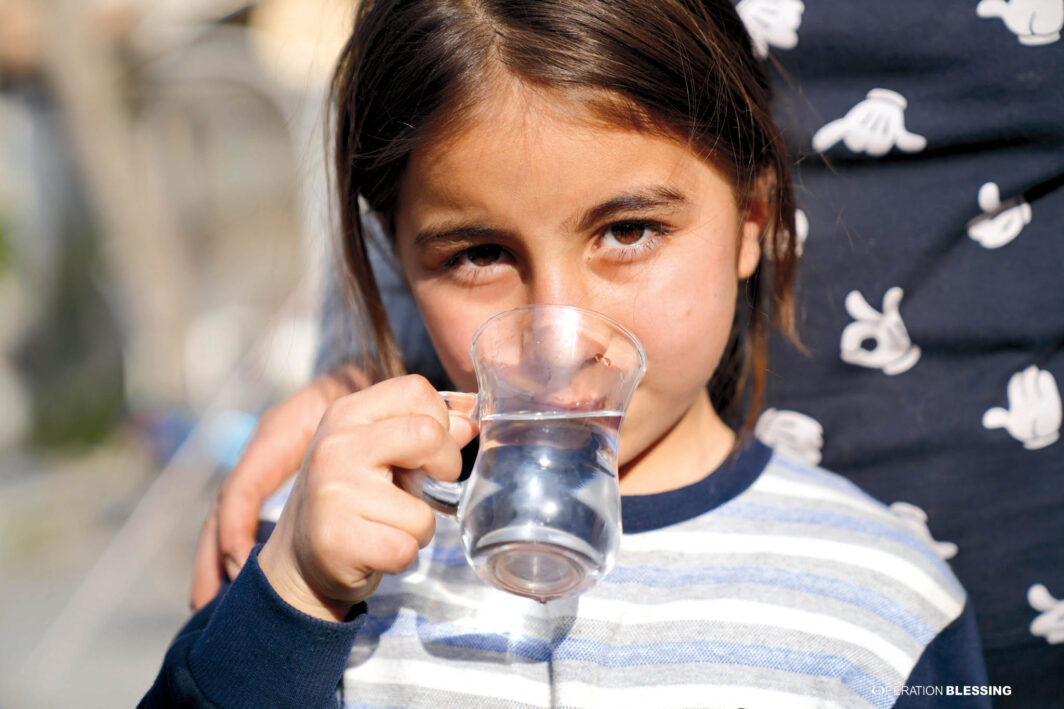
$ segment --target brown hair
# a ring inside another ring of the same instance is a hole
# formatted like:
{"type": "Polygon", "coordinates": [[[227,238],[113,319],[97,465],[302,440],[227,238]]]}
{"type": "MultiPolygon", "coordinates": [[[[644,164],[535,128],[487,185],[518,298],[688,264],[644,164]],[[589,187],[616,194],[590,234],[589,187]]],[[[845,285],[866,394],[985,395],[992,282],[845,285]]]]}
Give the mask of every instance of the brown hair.
{"type": "Polygon", "coordinates": [[[393,234],[398,188],[411,153],[420,143],[474,109],[499,72],[548,90],[574,91],[599,116],[612,123],[665,133],[687,143],[731,178],[741,206],[765,199],[768,209],[761,264],[745,285],[727,349],[709,387],[716,409],[733,423],[748,379],[746,429],[750,427],[759,410],[766,377],[769,322],[794,341],[792,281],[796,263],[793,222],[794,204],[786,154],[771,114],[769,82],[730,0],[362,0],[353,34],[343,51],[331,85],[335,111],[335,164],[344,255],[363,327],[373,336],[367,365],[375,365],[374,377],[388,377],[403,373],[401,360],[369,262],[360,220],[359,197],[363,197],[393,234]]]}

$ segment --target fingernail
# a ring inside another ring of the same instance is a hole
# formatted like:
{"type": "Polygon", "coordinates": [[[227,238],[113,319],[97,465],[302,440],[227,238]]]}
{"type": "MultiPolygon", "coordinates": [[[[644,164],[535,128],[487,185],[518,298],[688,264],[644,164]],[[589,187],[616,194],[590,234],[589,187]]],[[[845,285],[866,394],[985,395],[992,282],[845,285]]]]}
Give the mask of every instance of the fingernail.
{"type": "Polygon", "coordinates": [[[470,439],[477,434],[477,423],[467,415],[454,411],[449,411],[450,431],[457,437],[466,438],[470,439]]]}

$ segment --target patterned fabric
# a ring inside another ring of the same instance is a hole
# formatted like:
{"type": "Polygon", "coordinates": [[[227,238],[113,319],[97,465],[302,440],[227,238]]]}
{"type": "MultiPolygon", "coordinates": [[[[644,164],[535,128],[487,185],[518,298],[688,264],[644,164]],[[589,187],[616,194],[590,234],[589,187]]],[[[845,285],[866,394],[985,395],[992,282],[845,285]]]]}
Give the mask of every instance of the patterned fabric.
{"type": "Polygon", "coordinates": [[[579,598],[540,604],[493,590],[477,578],[465,560],[454,521],[441,517],[435,539],[408,573],[387,579],[367,602],[368,614],[356,641],[344,679],[348,707],[377,706],[473,707],[488,706],[650,706],[789,707],[890,707],[896,701],[892,688],[902,687],[928,645],[962,613],[966,596],[944,563],[891,512],[836,475],[778,456],[755,444],[734,465],[681,492],[685,499],[698,498],[700,513],[672,525],[670,517],[683,512],[654,495],[624,500],[626,528],[647,523],[638,517],[658,509],[659,527],[638,533],[625,532],[615,568],[598,586],[579,598]]]}
{"type": "Polygon", "coordinates": [[[819,0],[745,0],[738,8],[778,67],[778,117],[796,154],[803,157],[797,173],[804,250],[800,278],[800,331],[813,356],[803,357],[779,342],[770,356],[776,373],[758,430],[767,441],[841,473],[899,512],[947,558],[970,594],[979,619],[992,684],[1013,685],[1014,693],[997,701],[998,706],[1064,707],[1064,484],[1060,384],[1064,379],[1064,78],[1064,0],[844,3],[819,0]]]}

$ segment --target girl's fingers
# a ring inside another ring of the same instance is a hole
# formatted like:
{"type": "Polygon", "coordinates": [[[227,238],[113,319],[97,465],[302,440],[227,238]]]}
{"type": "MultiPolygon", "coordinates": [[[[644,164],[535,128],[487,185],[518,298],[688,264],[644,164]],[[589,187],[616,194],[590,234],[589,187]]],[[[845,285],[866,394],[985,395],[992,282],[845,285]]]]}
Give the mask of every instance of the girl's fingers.
{"type": "Polygon", "coordinates": [[[419,469],[431,476],[446,480],[456,480],[461,471],[462,460],[459,445],[445,428],[433,417],[421,413],[388,418],[319,436],[307,456],[301,478],[292,494],[301,501],[298,506],[312,536],[321,540],[327,551],[317,555],[342,554],[352,540],[338,540],[334,537],[337,524],[344,525],[347,520],[361,518],[404,531],[416,539],[419,545],[427,544],[434,532],[434,517],[429,505],[396,485],[393,474],[396,469],[419,469]]]}
{"type": "MultiPolygon", "coordinates": [[[[375,542],[362,550],[362,560],[369,569],[393,575],[401,573],[417,560],[418,552],[424,545],[417,537],[391,524],[365,519],[360,527],[365,537],[375,542]]],[[[430,511],[429,517],[433,518],[430,511]]]]}
{"type": "Polygon", "coordinates": [[[448,410],[441,396],[424,377],[417,375],[408,375],[387,380],[354,394],[337,399],[324,414],[321,426],[322,430],[329,431],[341,429],[356,425],[373,423],[385,419],[414,414],[429,415],[445,428],[449,426],[448,410]]]}
{"type": "Polygon", "coordinates": [[[352,474],[346,479],[311,486],[305,491],[297,484],[296,495],[285,509],[277,528],[259,556],[259,561],[272,586],[286,602],[305,613],[329,620],[340,620],[351,605],[369,596],[375,589],[382,573],[399,574],[416,560],[419,548],[430,542],[435,526],[435,516],[426,504],[402,491],[382,476],[363,470],[361,474],[352,474]]]}
{"type": "MultiPolygon", "coordinates": [[[[429,543],[435,531],[435,516],[428,504],[401,488],[393,473],[418,470],[441,480],[455,480],[461,472],[461,447],[477,434],[476,423],[458,414],[452,418],[440,394],[421,376],[408,376],[389,380],[334,401],[324,414],[302,462],[302,469],[286,509],[260,558],[286,589],[276,589],[287,601],[305,603],[312,612],[334,613],[336,608],[317,608],[301,590],[303,585],[326,598],[356,602],[372,593],[375,575],[400,573],[417,558],[418,549],[429,543]]],[[[265,445],[247,456],[250,461],[267,454],[265,445]]]]}
{"type": "Polygon", "coordinates": [[[410,469],[420,469],[430,476],[442,480],[454,481],[460,476],[462,461],[460,447],[448,430],[434,419],[423,415],[410,415],[383,420],[367,427],[361,432],[367,443],[372,442],[372,459],[386,466],[410,469]]]}
{"type": "Polygon", "coordinates": [[[462,448],[473,440],[479,432],[479,428],[475,421],[466,415],[453,411],[449,411],[449,432],[459,447],[462,448]]]}
{"type": "Polygon", "coordinates": [[[427,380],[417,374],[389,380],[334,402],[323,417],[305,467],[313,469],[347,465],[354,461],[376,468],[385,476],[391,477],[391,468],[418,469],[439,480],[455,480],[461,472],[461,449],[477,435],[478,425],[468,417],[448,409],[443,399],[427,380]]]}
{"type": "MultiPolygon", "coordinates": [[[[365,485],[354,493],[361,499],[372,499],[372,504],[363,504],[357,515],[350,515],[350,539],[331,540],[344,546],[357,556],[369,568],[389,573],[398,573],[412,561],[418,550],[430,542],[435,531],[435,515],[427,503],[404,492],[383,478],[372,476],[365,481],[365,485]],[[406,542],[389,532],[388,543],[383,546],[378,534],[385,529],[400,533],[406,537],[406,542]],[[357,528],[367,524],[374,526],[361,531],[357,528]]],[[[353,498],[350,504],[357,504],[353,498]]]]}
{"type": "Polygon", "coordinates": [[[280,526],[287,527],[293,522],[304,532],[292,538],[316,559],[315,566],[329,567],[329,560],[343,560],[330,575],[343,577],[342,570],[362,568],[397,574],[415,558],[417,549],[430,543],[435,530],[435,516],[428,504],[400,487],[393,474],[398,469],[418,469],[437,478],[452,480],[457,478],[461,469],[461,456],[458,444],[438,421],[428,415],[416,414],[389,418],[320,437],[314,444],[308,456],[302,477],[294,493],[300,501],[294,509],[285,511],[280,526]],[[382,530],[395,530],[382,536],[382,530]]]}
{"type": "MultiPolygon", "coordinates": [[[[325,422],[304,463],[308,475],[344,475],[356,466],[376,471],[381,476],[391,480],[393,468],[420,469],[432,477],[443,480],[455,480],[460,475],[462,462],[459,442],[450,431],[450,420],[444,407],[443,423],[433,416],[421,413],[395,415],[365,424],[341,427],[335,419],[327,431],[325,422]]],[[[476,426],[467,420],[455,420],[456,433],[465,444],[475,434],[476,426]]]]}
{"type": "Polygon", "coordinates": [[[419,544],[412,535],[396,527],[358,518],[344,526],[344,539],[334,541],[345,553],[337,554],[327,546],[317,550],[319,562],[310,566],[296,562],[295,567],[287,566],[284,554],[271,547],[273,539],[268,542],[258,559],[272,586],[286,602],[305,613],[328,620],[342,620],[350,606],[370,596],[378,585],[382,574],[400,574],[418,559],[419,544]]]}

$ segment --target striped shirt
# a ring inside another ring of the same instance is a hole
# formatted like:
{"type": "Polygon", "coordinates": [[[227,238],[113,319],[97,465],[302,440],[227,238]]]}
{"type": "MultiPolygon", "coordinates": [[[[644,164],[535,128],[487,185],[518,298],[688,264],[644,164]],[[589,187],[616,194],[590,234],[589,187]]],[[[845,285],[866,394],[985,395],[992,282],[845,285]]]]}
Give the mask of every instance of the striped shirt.
{"type": "MultiPolygon", "coordinates": [[[[434,541],[409,571],[384,580],[377,592],[340,624],[312,618],[287,605],[270,586],[253,553],[232,585],[186,624],[167,653],[161,672],[139,707],[397,707],[716,707],[722,709],[775,709],[938,706],[947,689],[985,688],[986,678],[971,610],[953,575],[926,544],[906,531],[905,523],[844,479],[774,454],[761,443],[751,442],[732,460],[697,483],[677,490],[622,499],[624,533],[615,568],[584,596],[541,605],[491,589],[475,577],[462,554],[454,521],[441,517],[434,541]]],[[[948,698],[950,708],[990,706],[985,696],[948,698]]]]}
{"type": "Polygon", "coordinates": [[[623,498],[624,532],[614,570],[581,597],[541,604],[497,591],[482,583],[467,564],[454,520],[440,517],[435,539],[406,574],[387,578],[370,600],[343,679],[345,707],[622,707],[891,707],[926,649],[965,609],[965,593],[944,563],[889,510],[840,477],[772,453],[760,443],[752,443],[730,464],[690,487],[657,495],[623,498]]]}

